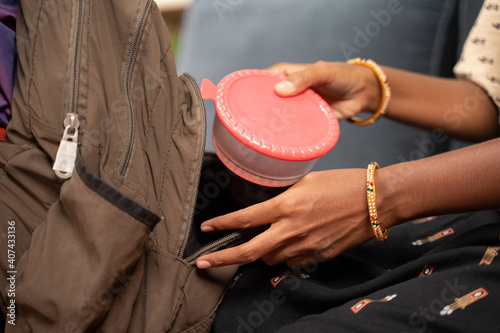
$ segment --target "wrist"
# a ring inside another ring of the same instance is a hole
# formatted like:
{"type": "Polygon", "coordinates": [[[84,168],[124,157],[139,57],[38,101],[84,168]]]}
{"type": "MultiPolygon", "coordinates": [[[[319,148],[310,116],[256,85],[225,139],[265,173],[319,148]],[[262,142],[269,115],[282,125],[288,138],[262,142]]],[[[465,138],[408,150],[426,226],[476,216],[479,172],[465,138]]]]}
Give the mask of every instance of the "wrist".
{"type": "Polygon", "coordinates": [[[412,214],[411,209],[411,197],[408,196],[408,191],[404,191],[407,185],[401,168],[406,163],[402,163],[393,166],[385,167],[378,169],[375,173],[375,178],[377,189],[377,193],[376,202],[380,224],[382,229],[387,229],[410,219],[412,214]]]}
{"type": "Polygon", "coordinates": [[[367,101],[366,106],[361,109],[372,110],[373,115],[368,118],[361,118],[357,116],[351,116],[348,120],[354,124],[363,126],[371,124],[384,115],[387,109],[391,95],[391,90],[385,72],[377,63],[370,59],[355,58],[347,61],[349,65],[361,66],[370,69],[378,82],[379,86],[378,90],[373,85],[373,79],[367,74],[365,74],[366,81],[365,87],[367,87],[364,92],[365,101],[367,101]],[[377,90],[379,93],[380,99],[379,106],[374,110],[372,105],[375,100],[378,100],[371,94],[377,90]]]}
{"type": "Polygon", "coordinates": [[[370,69],[366,67],[362,66],[358,66],[362,72],[364,85],[364,92],[365,99],[363,105],[363,111],[374,113],[379,108],[381,101],[381,89],[379,81],[377,75],[370,69]]]}

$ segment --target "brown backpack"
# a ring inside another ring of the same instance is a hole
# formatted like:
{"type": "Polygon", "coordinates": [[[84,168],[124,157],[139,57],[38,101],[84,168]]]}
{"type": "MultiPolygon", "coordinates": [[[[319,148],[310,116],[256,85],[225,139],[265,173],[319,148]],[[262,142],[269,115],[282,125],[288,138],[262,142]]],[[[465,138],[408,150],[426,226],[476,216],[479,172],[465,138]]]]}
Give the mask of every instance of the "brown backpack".
{"type": "MultiPolygon", "coordinates": [[[[14,93],[13,117],[8,127],[6,142],[0,144],[0,221],[2,228],[2,245],[0,252],[2,291],[2,310],[6,315],[5,332],[208,332],[217,308],[237,268],[231,267],[201,271],[195,268],[196,257],[242,238],[239,232],[218,235],[205,239],[194,224],[208,217],[241,207],[242,202],[227,203],[231,186],[242,186],[213,156],[205,156],[206,169],[202,169],[205,139],[205,112],[196,82],[188,74],[177,76],[169,35],[160,12],[153,0],[117,0],[101,1],[79,0],[22,0],[17,32],[19,58],[18,79],[14,93]],[[203,184],[198,185],[203,170],[203,184]]],[[[262,200],[261,195],[250,188],[250,196],[262,200]]]]}

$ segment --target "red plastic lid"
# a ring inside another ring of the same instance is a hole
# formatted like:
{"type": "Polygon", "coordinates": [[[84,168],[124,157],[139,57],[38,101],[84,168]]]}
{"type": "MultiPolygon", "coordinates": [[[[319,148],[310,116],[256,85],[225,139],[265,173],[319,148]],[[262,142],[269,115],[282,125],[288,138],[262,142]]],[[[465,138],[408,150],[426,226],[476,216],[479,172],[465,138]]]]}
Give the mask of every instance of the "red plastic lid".
{"type": "Polygon", "coordinates": [[[329,152],[337,143],[339,135],[339,128],[338,121],[330,107],[322,98],[310,89],[296,96],[290,97],[280,97],[274,91],[274,86],[285,78],[281,75],[261,70],[241,70],[228,75],[221,80],[217,87],[208,80],[204,80],[201,85],[201,92],[204,99],[211,99],[215,101],[216,111],[221,122],[232,135],[246,146],[264,155],[279,159],[293,161],[304,161],[318,158],[329,152]]]}

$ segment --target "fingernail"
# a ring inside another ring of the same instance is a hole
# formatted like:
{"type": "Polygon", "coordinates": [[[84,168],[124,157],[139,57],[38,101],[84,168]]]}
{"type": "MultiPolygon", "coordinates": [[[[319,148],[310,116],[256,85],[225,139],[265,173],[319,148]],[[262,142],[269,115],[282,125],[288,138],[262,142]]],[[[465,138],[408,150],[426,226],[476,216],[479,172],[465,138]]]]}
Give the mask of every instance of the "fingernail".
{"type": "Polygon", "coordinates": [[[202,260],[197,262],[197,267],[200,269],[207,269],[211,267],[211,266],[210,262],[209,262],[205,260],[202,260]]]}
{"type": "Polygon", "coordinates": [[[295,85],[291,82],[286,80],[279,82],[275,87],[276,92],[278,92],[281,94],[288,94],[293,93],[295,89],[295,85]]]}
{"type": "Polygon", "coordinates": [[[212,227],[207,225],[208,226],[201,225],[201,227],[200,227],[202,232],[211,232],[216,230],[212,227]]]}

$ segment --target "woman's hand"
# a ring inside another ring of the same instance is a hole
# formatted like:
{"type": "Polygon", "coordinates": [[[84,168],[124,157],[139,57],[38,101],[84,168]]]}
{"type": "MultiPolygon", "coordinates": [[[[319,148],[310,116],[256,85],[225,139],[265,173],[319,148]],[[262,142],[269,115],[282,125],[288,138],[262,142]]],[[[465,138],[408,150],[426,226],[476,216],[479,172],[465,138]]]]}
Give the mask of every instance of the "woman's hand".
{"type": "Polygon", "coordinates": [[[282,194],[265,202],[204,222],[201,226],[202,231],[222,230],[248,228],[270,224],[268,229],[244,244],[200,257],[197,261],[197,266],[201,269],[241,263],[247,263],[262,258],[264,262],[270,265],[286,262],[292,267],[302,266],[312,262],[321,262],[329,260],[346,250],[362,244],[373,237],[367,210],[365,181],[366,173],[365,169],[347,169],[311,173],[282,194]]]}
{"type": "Polygon", "coordinates": [[[374,73],[369,69],[365,67],[336,62],[329,63],[320,61],[314,64],[302,64],[280,63],[265,70],[286,76],[287,78],[275,86],[276,93],[281,96],[293,96],[298,94],[309,88],[313,89],[316,92],[330,105],[338,118],[343,119],[349,118],[357,114],[362,111],[372,111],[376,110],[380,102],[381,95],[379,83],[374,73]]]}

